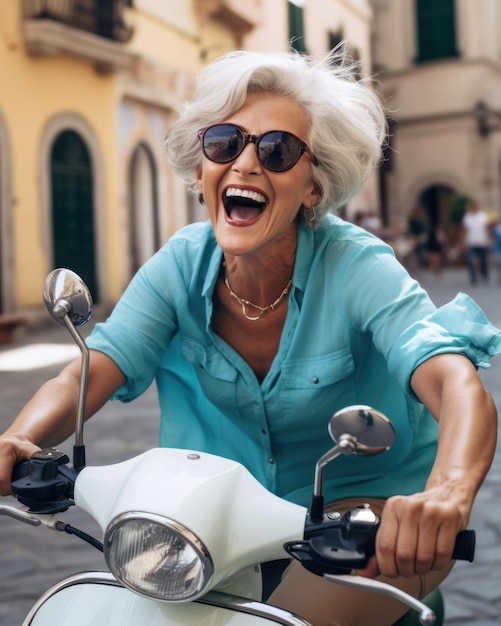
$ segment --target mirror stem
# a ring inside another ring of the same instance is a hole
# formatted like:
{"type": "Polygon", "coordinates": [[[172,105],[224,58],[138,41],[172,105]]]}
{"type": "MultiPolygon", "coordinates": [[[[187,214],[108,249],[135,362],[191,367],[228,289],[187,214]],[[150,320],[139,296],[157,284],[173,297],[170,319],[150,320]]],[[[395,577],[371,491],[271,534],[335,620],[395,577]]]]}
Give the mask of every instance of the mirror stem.
{"type": "MultiPolygon", "coordinates": [[[[87,386],[88,382],[89,360],[89,349],[72,322],[67,312],[63,315],[63,320],[74,340],[78,346],[82,354],[81,371],[81,376],[79,392],[76,429],[75,430],[75,442],[73,450],[73,466],[77,471],[85,467],[86,462],[85,455],[85,447],[83,443],[83,431],[87,386]]],[[[64,308],[63,301],[61,303],[64,308]]]]}
{"type": "Polygon", "coordinates": [[[320,523],[323,518],[324,499],[323,492],[323,487],[324,467],[329,463],[342,454],[347,455],[351,455],[356,448],[356,439],[350,435],[344,434],[339,438],[339,443],[323,455],[317,462],[315,469],[314,490],[310,506],[310,517],[313,522],[320,523]]]}
{"type": "Polygon", "coordinates": [[[315,468],[314,491],[314,496],[318,496],[322,495],[323,489],[323,474],[324,476],[323,468],[329,463],[342,454],[345,455],[351,455],[356,448],[356,438],[346,434],[343,434],[339,439],[338,445],[336,445],[322,456],[318,461],[315,468]]]}

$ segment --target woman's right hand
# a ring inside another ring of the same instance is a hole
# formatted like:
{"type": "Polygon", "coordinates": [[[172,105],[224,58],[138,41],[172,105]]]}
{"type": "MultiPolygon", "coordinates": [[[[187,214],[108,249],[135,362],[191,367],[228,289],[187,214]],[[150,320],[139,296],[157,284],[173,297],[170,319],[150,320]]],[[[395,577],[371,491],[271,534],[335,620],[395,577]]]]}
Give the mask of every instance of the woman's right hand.
{"type": "Polygon", "coordinates": [[[29,459],[34,453],[40,450],[40,447],[34,444],[22,435],[10,434],[0,436],[0,496],[6,496],[11,495],[11,486],[12,474],[14,466],[21,461],[29,459]]]}

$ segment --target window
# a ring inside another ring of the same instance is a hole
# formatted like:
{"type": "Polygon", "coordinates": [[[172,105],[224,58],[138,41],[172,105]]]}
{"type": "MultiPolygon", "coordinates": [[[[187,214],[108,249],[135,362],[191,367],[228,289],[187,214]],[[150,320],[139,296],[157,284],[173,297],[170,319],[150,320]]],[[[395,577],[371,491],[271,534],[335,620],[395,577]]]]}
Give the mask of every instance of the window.
{"type": "Polygon", "coordinates": [[[143,141],[135,149],[131,159],[128,176],[129,184],[129,243],[130,277],[160,248],[160,220],[157,193],[157,174],[155,160],[149,147],[143,141]]]}
{"type": "Polygon", "coordinates": [[[293,48],[299,52],[307,53],[304,35],[304,17],[303,2],[299,0],[290,0],[288,3],[289,31],[289,39],[293,48]]]}
{"type": "Polygon", "coordinates": [[[341,30],[336,32],[329,31],[328,36],[328,49],[331,50],[335,48],[341,44],[344,40],[343,34],[341,30]]]}
{"type": "Polygon", "coordinates": [[[455,8],[455,0],[415,0],[416,6],[417,42],[418,46],[417,63],[424,62],[436,59],[458,57],[456,37],[455,8]]]}

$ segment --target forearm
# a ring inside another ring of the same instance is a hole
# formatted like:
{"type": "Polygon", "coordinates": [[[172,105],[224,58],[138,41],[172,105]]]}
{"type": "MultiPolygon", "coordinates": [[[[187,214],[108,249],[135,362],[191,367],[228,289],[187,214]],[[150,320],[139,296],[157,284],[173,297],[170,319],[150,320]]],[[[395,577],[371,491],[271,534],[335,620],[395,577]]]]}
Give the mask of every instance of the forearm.
{"type": "Polygon", "coordinates": [[[497,410],[491,395],[483,386],[473,365],[465,358],[449,355],[440,355],[423,364],[412,381],[416,392],[430,410],[439,423],[439,435],[437,456],[431,473],[427,482],[427,490],[449,486],[453,499],[457,502],[464,500],[463,505],[469,509],[491,465],[496,446],[497,428],[497,410]]]}
{"type": "Polygon", "coordinates": [[[461,494],[470,507],[491,465],[496,448],[497,428],[497,412],[491,394],[483,388],[476,375],[457,382],[449,393],[446,382],[444,386],[442,405],[439,417],[439,429],[438,452],[433,468],[427,483],[427,490],[447,483],[457,490],[456,497],[461,494]]]}
{"type": "Polygon", "coordinates": [[[65,369],[59,376],[45,383],[25,406],[14,421],[2,436],[9,436],[14,435],[27,440],[41,447],[56,446],[70,436],[75,427],[78,402],[78,381],[71,372],[65,369]]]}
{"type": "MultiPolygon", "coordinates": [[[[4,435],[18,435],[41,447],[58,445],[75,431],[80,385],[80,358],[65,367],[57,377],[44,384],[26,405],[4,435]]],[[[124,383],[125,377],[115,363],[104,354],[91,350],[88,382],[84,417],[88,418],[100,409],[117,389],[124,383]]]]}

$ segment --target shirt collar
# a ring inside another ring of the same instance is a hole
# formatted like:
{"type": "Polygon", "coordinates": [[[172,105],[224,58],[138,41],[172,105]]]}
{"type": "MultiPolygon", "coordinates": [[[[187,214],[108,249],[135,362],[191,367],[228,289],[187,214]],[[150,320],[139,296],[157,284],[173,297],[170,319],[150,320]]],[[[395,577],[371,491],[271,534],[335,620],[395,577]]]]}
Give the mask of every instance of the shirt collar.
{"type": "Polygon", "coordinates": [[[306,288],[306,284],[313,259],[314,253],[314,232],[310,227],[300,226],[298,229],[298,235],[296,256],[293,279],[294,286],[304,292],[306,288]]]}
{"type": "MultiPolygon", "coordinates": [[[[298,239],[295,264],[293,278],[293,286],[304,292],[306,285],[314,254],[314,243],[315,233],[311,228],[303,226],[299,226],[297,235],[298,239]]],[[[210,233],[214,242],[214,249],[207,270],[202,290],[202,295],[206,301],[207,324],[209,324],[213,309],[212,298],[216,283],[220,270],[223,256],[221,248],[217,244],[213,233],[210,233]]]]}

